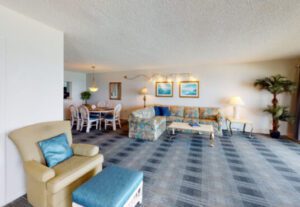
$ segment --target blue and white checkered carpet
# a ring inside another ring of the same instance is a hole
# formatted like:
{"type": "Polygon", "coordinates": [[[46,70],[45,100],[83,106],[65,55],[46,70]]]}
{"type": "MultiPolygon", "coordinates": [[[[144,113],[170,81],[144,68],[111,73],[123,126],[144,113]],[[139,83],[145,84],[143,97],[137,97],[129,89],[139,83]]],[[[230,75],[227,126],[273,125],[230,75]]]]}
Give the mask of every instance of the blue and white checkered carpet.
{"type": "MultiPolygon", "coordinates": [[[[231,137],[225,136],[216,138],[215,148],[209,147],[209,139],[200,135],[180,134],[173,140],[169,141],[163,136],[155,142],[129,139],[126,130],[114,132],[101,132],[93,130],[90,134],[74,132],[74,142],[90,143],[98,145],[105,158],[105,167],[112,164],[144,171],[144,197],[143,206],[148,207],[194,207],[199,206],[222,207],[264,207],[268,206],[285,207],[293,207],[300,206],[300,145],[286,140],[277,140],[258,135],[252,139],[242,134],[237,134],[231,137]]],[[[22,206],[17,201],[7,206],[22,206]]]]}

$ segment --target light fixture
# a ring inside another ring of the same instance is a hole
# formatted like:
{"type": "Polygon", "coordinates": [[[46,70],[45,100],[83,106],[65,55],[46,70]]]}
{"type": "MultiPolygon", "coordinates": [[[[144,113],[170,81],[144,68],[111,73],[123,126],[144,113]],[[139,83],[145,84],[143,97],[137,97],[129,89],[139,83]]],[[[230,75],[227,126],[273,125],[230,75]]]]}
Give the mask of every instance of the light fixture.
{"type": "Polygon", "coordinates": [[[138,78],[143,78],[148,81],[153,83],[154,84],[157,82],[163,82],[165,81],[170,82],[175,81],[179,83],[180,82],[183,80],[194,80],[192,81],[198,80],[194,77],[193,77],[191,73],[170,73],[166,74],[160,73],[156,73],[151,75],[143,74],[139,74],[131,77],[126,75],[125,74],[124,79],[130,80],[134,80],[138,78]]]}
{"type": "Polygon", "coordinates": [[[97,92],[98,90],[98,88],[95,81],[95,66],[92,66],[93,71],[92,76],[92,84],[89,88],[90,91],[93,92],[97,92]]]}
{"type": "Polygon", "coordinates": [[[144,88],[142,88],[140,92],[143,96],[144,105],[144,109],[146,106],[146,95],[148,94],[148,90],[145,86],[144,88]]]}
{"type": "Polygon", "coordinates": [[[242,106],[244,105],[244,101],[240,98],[242,97],[236,96],[232,97],[231,97],[229,101],[229,104],[233,106],[233,118],[236,119],[240,119],[238,107],[241,106],[242,106]]]}

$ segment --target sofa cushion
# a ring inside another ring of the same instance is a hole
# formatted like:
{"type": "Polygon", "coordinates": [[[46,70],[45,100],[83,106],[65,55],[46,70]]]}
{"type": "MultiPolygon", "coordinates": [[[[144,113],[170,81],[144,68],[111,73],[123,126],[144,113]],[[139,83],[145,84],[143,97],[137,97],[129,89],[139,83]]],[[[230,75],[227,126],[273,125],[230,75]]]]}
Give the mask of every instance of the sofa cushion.
{"type": "Polygon", "coordinates": [[[137,110],[132,112],[132,115],[137,118],[140,118],[149,119],[155,116],[155,114],[154,107],[148,107],[146,108],[137,110]]]}
{"type": "Polygon", "coordinates": [[[183,117],[175,116],[168,116],[170,117],[166,117],[168,123],[169,122],[182,122],[184,118],[183,117]]]}
{"type": "Polygon", "coordinates": [[[92,157],[78,156],[74,156],[67,160],[57,165],[53,168],[55,171],[55,177],[48,182],[47,184],[47,188],[51,193],[55,193],[72,183],[87,173],[95,168],[95,167],[100,166],[103,161],[103,156],[100,154],[97,155],[92,157]]]}
{"type": "Polygon", "coordinates": [[[176,116],[183,117],[184,115],[184,107],[182,106],[172,106],[170,107],[171,115],[172,116],[176,116]]]}
{"type": "Polygon", "coordinates": [[[210,119],[199,119],[199,123],[202,124],[209,124],[217,127],[218,125],[219,124],[215,121],[210,119]]]}
{"type": "Polygon", "coordinates": [[[219,108],[201,108],[199,109],[200,113],[200,114],[199,118],[201,119],[205,119],[216,120],[217,116],[219,113],[219,108]]]}
{"type": "Polygon", "coordinates": [[[155,116],[161,116],[161,113],[160,106],[154,106],[155,114],[155,116]]]}
{"type": "Polygon", "coordinates": [[[166,117],[164,116],[156,116],[154,119],[154,127],[157,128],[162,124],[165,124],[166,122],[166,117]]]}
{"type": "Polygon", "coordinates": [[[197,118],[185,118],[184,117],[183,122],[188,123],[199,123],[199,119],[197,118]]]}
{"type": "Polygon", "coordinates": [[[38,144],[41,150],[46,161],[47,166],[49,167],[53,167],[59,163],[63,162],[63,161],[68,159],[73,156],[73,151],[68,142],[67,138],[65,134],[61,134],[54,137],[38,142],[38,144]]]}
{"type": "Polygon", "coordinates": [[[199,108],[197,107],[185,107],[184,110],[184,117],[187,118],[199,118],[199,108]]]}

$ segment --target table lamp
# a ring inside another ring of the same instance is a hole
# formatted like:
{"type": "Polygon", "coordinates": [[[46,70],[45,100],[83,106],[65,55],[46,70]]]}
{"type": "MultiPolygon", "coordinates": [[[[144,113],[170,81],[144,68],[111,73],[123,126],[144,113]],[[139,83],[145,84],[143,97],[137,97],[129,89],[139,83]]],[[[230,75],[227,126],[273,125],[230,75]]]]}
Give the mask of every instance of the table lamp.
{"type": "Polygon", "coordinates": [[[148,91],[146,87],[145,87],[141,89],[141,94],[143,95],[144,107],[145,109],[146,105],[146,96],[148,93],[148,91]]]}
{"type": "Polygon", "coordinates": [[[243,106],[244,104],[243,100],[240,98],[242,97],[236,96],[232,97],[231,97],[229,101],[229,104],[233,106],[233,118],[236,119],[240,119],[239,112],[239,106],[243,106]]]}

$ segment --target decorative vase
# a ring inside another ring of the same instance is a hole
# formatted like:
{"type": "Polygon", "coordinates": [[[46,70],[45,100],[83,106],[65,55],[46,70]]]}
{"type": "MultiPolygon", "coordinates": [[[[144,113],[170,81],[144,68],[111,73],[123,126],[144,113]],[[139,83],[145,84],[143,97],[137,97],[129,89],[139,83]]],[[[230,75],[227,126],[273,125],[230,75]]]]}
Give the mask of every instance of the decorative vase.
{"type": "Polygon", "coordinates": [[[279,131],[276,131],[270,130],[270,135],[272,138],[276,138],[276,139],[280,138],[281,135],[279,131]]]}

